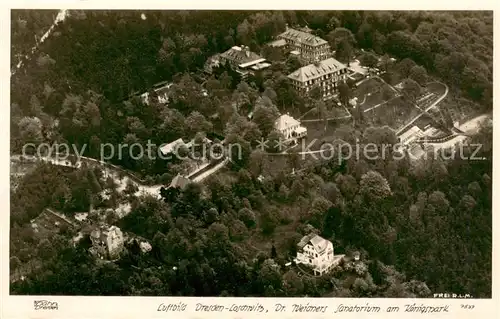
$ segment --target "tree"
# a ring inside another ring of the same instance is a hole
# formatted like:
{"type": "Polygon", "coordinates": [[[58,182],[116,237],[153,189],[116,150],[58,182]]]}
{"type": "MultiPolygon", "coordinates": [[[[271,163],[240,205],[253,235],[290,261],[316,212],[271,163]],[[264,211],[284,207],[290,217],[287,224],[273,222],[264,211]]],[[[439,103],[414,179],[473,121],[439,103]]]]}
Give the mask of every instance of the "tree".
{"type": "Polygon", "coordinates": [[[186,125],[189,131],[193,134],[197,132],[209,132],[212,130],[213,124],[208,121],[205,118],[201,113],[197,111],[193,111],[186,119],[186,125]]]}
{"type": "Polygon", "coordinates": [[[283,286],[287,295],[288,296],[292,297],[301,296],[303,292],[304,288],[304,285],[301,278],[300,278],[294,270],[288,270],[283,276],[283,286]]]}
{"type": "Polygon", "coordinates": [[[476,181],[469,183],[469,184],[467,188],[469,193],[472,197],[479,196],[482,194],[482,190],[480,184],[476,181]]]}
{"type": "Polygon", "coordinates": [[[269,286],[275,289],[281,288],[282,281],[282,277],[279,270],[279,267],[273,259],[266,259],[263,263],[259,272],[259,280],[262,287],[267,287],[269,286]]]}
{"type": "Polygon", "coordinates": [[[268,60],[272,62],[277,62],[281,61],[285,59],[282,49],[270,46],[271,45],[265,45],[263,49],[263,56],[268,60]]]}
{"type": "Polygon", "coordinates": [[[388,54],[384,54],[381,58],[380,65],[381,69],[386,72],[388,71],[392,64],[393,64],[389,55],[388,54]]]}
{"type": "Polygon", "coordinates": [[[344,106],[348,106],[351,93],[351,89],[349,87],[345,82],[341,82],[338,87],[339,93],[339,97],[340,101],[344,106]]]}
{"type": "Polygon", "coordinates": [[[365,52],[361,57],[359,57],[360,64],[366,66],[369,68],[374,68],[376,67],[378,63],[378,59],[376,55],[370,52],[365,52]]]}
{"type": "Polygon", "coordinates": [[[229,227],[229,234],[230,238],[234,241],[239,241],[244,239],[247,235],[247,228],[243,222],[239,220],[236,220],[230,224],[229,227]]]}
{"type": "Polygon", "coordinates": [[[348,66],[351,59],[353,55],[353,49],[356,44],[356,41],[354,36],[350,30],[342,27],[339,27],[329,33],[326,37],[332,49],[336,51],[336,58],[342,62],[346,62],[348,66]]]}
{"type": "Polygon", "coordinates": [[[380,173],[374,171],[370,171],[363,175],[360,182],[360,194],[364,196],[370,200],[379,201],[392,195],[392,191],[388,182],[380,173]]]}
{"type": "Polygon", "coordinates": [[[10,260],[10,271],[13,272],[17,270],[21,264],[21,262],[17,256],[11,256],[9,262],[10,260]]]}
{"type": "Polygon", "coordinates": [[[275,244],[272,245],[271,253],[271,257],[272,259],[276,259],[278,256],[276,249],[277,248],[273,245],[275,244]]]}
{"type": "Polygon", "coordinates": [[[246,45],[250,45],[252,40],[255,36],[254,30],[252,25],[251,25],[247,19],[244,20],[244,21],[237,26],[237,38],[242,44],[246,45]]]}
{"type": "Polygon", "coordinates": [[[442,192],[438,191],[434,191],[429,195],[428,199],[428,203],[432,205],[439,211],[443,213],[447,212],[449,208],[449,202],[446,198],[446,195],[442,192]]]}
{"type": "Polygon", "coordinates": [[[373,47],[373,43],[374,31],[372,25],[365,20],[363,23],[359,28],[358,32],[356,33],[356,37],[358,44],[362,47],[367,48],[371,48],[373,47]]]}
{"type": "Polygon", "coordinates": [[[279,216],[278,211],[275,210],[277,209],[269,209],[261,213],[260,218],[261,216],[261,222],[260,224],[262,228],[262,232],[266,235],[270,235],[273,233],[279,222],[279,216]]]}
{"type": "Polygon", "coordinates": [[[274,106],[270,100],[266,98],[260,98],[262,99],[256,104],[254,113],[253,120],[258,126],[263,135],[266,136],[274,129],[274,121],[278,118],[279,114],[278,109],[274,106]],[[266,103],[266,99],[269,101],[266,103]]]}
{"type": "Polygon", "coordinates": [[[353,54],[353,47],[351,43],[346,39],[343,39],[337,46],[336,52],[335,55],[338,60],[342,62],[347,63],[347,66],[350,66],[350,62],[352,58],[353,54]]]}
{"type": "Polygon", "coordinates": [[[61,186],[60,184],[54,193],[53,192],[52,199],[53,205],[55,209],[63,210],[67,210],[66,209],[71,202],[71,191],[70,187],[66,184],[61,184],[61,186]]]}
{"type": "Polygon", "coordinates": [[[254,213],[251,209],[247,208],[243,208],[238,211],[238,218],[249,228],[254,228],[256,225],[256,217],[254,213]]]}
{"type": "Polygon", "coordinates": [[[279,195],[280,199],[286,201],[289,197],[290,192],[288,188],[285,184],[281,184],[280,188],[279,189],[279,195]]]}
{"type": "Polygon", "coordinates": [[[404,288],[408,291],[414,293],[417,297],[418,298],[426,298],[430,297],[432,292],[430,290],[425,282],[414,280],[409,281],[411,282],[407,282],[403,284],[404,288]]]}
{"type": "Polygon", "coordinates": [[[324,218],[327,211],[333,204],[322,196],[319,196],[313,200],[311,207],[308,212],[307,215],[312,226],[313,226],[319,229],[322,229],[324,225],[323,224],[324,218]]]}
{"type": "Polygon", "coordinates": [[[412,60],[408,58],[404,58],[406,59],[402,59],[398,64],[397,62],[396,68],[399,74],[404,78],[410,77],[411,71],[417,64],[412,60]]]}
{"type": "MultiPolygon", "coordinates": [[[[395,133],[387,126],[383,127],[370,127],[366,128],[363,134],[363,141],[366,143],[372,143],[378,146],[386,144],[393,145],[397,143],[398,139],[395,133]]],[[[385,156],[380,154],[376,155],[385,156]]]]}
{"type": "Polygon", "coordinates": [[[460,201],[459,206],[460,208],[465,210],[466,212],[470,212],[475,208],[477,203],[473,197],[469,195],[464,195],[460,201]]]}
{"type": "Polygon", "coordinates": [[[279,131],[273,130],[268,136],[267,143],[268,141],[267,147],[268,145],[267,151],[273,153],[280,153],[284,151],[283,143],[285,140],[284,136],[279,131]]]}
{"type": "Polygon", "coordinates": [[[358,185],[355,178],[351,175],[345,175],[339,174],[341,175],[338,175],[335,181],[336,183],[339,187],[343,195],[347,198],[351,199],[355,196],[358,191],[358,185]]]}
{"type": "Polygon", "coordinates": [[[353,46],[357,43],[353,34],[349,29],[341,27],[337,27],[327,35],[327,38],[331,46],[334,50],[336,50],[338,45],[342,42],[345,41],[351,45],[352,46],[353,46]]]}
{"type": "Polygon", "coordinates": [[[425,68],[421,66],[416,65],[411,68],[409,74],[409,78],[413,80],[419,84],[420,85],[425,85],[427,81],[427,72],[425,68]]]}
{"type": "Polygon", "coordinates": [[[295,71],[301,67],[302,66],[300,61],[296,56],[292,55],[291,55],[286,59],[285,64],[286,68],[288,73],[291,73],[295,71]]]}
{"type": "Polygon", "coordinates": [[[411,79],[406,79],[403,83],[403,88],[402,90],[405,95],[412,103],[416,103],[416,100],[421,93],[421,88],[419,84],[413,80],[411,79]]]}
{"type": "Polygon", "coordinates": [[[42,129],[42,124],[39,118],[35,117],[24,117],[19,121],[18,125],[22,141],[25,143],[39,143],[43,140],[42,129]]]}
{"type": "Polygon", "coordinates": [[[277,94],[276,93],[272,88],[268,87],[266,87],[263,93],[263,97],[264,96],[268,97],[271,101],[275,102],[277,98],[277,94]]]}

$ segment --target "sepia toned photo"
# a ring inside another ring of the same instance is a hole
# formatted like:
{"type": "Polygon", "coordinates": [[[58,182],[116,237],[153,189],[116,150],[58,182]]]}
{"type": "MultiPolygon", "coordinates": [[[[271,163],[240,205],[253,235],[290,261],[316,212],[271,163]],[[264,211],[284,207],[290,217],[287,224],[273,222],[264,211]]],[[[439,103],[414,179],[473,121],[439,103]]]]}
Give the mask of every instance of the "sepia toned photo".
{"type": "MultiPolygon", "coordinates": [[[[493,11],[325,11],[149,10],[11,9],[10,14],[10,173],[9,294],[15,296],[259,297],[492,299],[493,61],[493,11]]],[[[296,312],[325,312],[318,306],[298,302],[296,312]]],[[[259,311],[263,304],[235,305],[234,312],[259,311]]],[[[195,311],[219,311],[215,304],[199,300],[195,311]]],[[[160,311],[177,311],[183,304],[164,304],[160,311]]],[[[360,312],[376,311],[377,306],[362,302],[360,312]]],[[[48,308],[54,305],[35,302],[35,307],[48,308]]]]}

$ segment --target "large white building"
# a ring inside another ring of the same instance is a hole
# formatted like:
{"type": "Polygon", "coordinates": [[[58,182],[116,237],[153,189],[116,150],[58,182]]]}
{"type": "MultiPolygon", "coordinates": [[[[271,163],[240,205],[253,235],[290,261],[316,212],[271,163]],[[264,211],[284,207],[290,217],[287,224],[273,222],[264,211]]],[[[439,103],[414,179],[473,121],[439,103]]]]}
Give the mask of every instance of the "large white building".
{"type": "Polygon", "coordinates": [[[313,270],[315,275],[322,275],[328,272],[340,263],[344,256],[345,255],[339,255],[335,256],[334,253],[333,244],[329,241],[313,233],[303,237],[298,244],[297,256],[294,260],[296,264],[302,264],[310,266],[313,270]]]}
{"type": "Polygon", "coordinates": [[[274,128],[284,136],[285,141],[295,141],[306,136],[307,134],[307,129],[300,125],[300,121],[297,120],[287,114],[283,114],[276,120],[274,124],[274,128]]]}
{"type": "Polygon", "coordinates": [[[294,88],[300,95],[306,95],[315,86],[319,87],[321,94],[324,98],[328,98],[337,92],[339,84],[347,79],[348,73],[348,69],[345,65],[333,58],[329,58],[320,62],[308,65],[300,68],[288,75],[288,77],[291,81],[294,88]]]}
{"type": "Polygon", "coordinates": [[[309,63],[324,60],[331,56],[330,46],[327,41],[308,32],[301,30],[292,29],[287,27],[286,31],[277,36],[277,40],[270,43],[271,46],[278,47],[286,47],[291,51],[297,53],[304,62],[309,63]]]}

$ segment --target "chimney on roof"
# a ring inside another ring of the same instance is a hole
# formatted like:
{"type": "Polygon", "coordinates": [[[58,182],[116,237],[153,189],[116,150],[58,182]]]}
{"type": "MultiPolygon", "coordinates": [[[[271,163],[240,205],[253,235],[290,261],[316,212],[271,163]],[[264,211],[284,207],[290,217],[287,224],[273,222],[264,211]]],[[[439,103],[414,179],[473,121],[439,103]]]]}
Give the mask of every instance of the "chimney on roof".
{"type": "Polygon", "coordinates": [[[288,23],[286,23],[285,26],[285,31],[288,31],[289,27],[288,23]]]}
{"type": "Polygon", "coordinates": [[[246,57],[249,57],[250,55],[249,47],[244,45],[241,46],[243,52],[244,52],[246,57]]]}

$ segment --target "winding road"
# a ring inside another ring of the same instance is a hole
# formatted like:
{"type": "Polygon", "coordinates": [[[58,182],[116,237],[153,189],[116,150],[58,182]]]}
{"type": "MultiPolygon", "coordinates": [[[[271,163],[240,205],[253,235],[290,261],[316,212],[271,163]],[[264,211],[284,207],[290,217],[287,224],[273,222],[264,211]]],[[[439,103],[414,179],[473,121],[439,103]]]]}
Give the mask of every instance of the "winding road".
{"type": "MultiPolygon", "coordinates": [[[[112,177],[117,185],[117,189],[119,192],[123,192],[128,184],[131,183],[137,186],[138,190],[135,194],[137,196],[145,194],[151,195],[154,197],[161,198],[160,193],[160,189],[165,186],[164,184],[148,185],[143,183],[136,177],[132,177],[130,172],[128,172],[117,166],[91,158],[80,156],[80,160],[73,164],[70,160],[65,158],[43,157],[28,157],[26,155],[22,161],[35,163],[41,161],[53,164],[53,165],[69,167],[78,169],[82,167],[82,162],[91,165],[97,165],[101,168],[102,172],[105,177],[112,177]]],[[[222,168],[229,162],[227,158],[191,180],[197,184],[202,181],[222,168]]],[[[10,161],[21,161],[21,155],[16,154],[10,157],[10,161]]],[[[195,171],[188,175],[193,176],[208,167],[206,166],[201,166],[195,171]]]]}
{"type": "Polygon", "coordinates": [[[449,91],[449,89],[447,85],[443,83],[439,82],[440,83],[445,86],[445,91],[441,97],[440,97],[430,105],[421,113],[418,115],[412,120],[401,128],[396,132],[397,135],[401,134],[403,132],[409,127],[424,114],[426,114],[429,110],[433,108],[444,99],[447,95],[449,91]]]}

